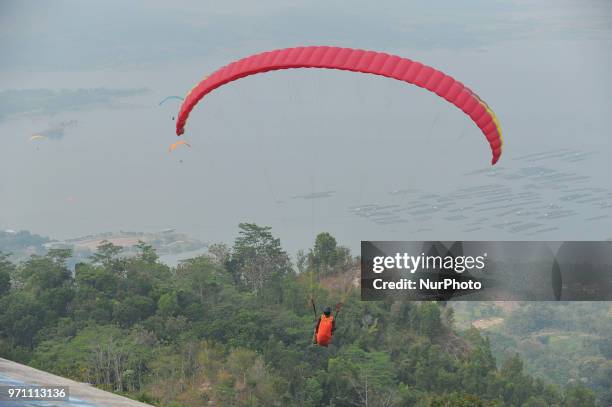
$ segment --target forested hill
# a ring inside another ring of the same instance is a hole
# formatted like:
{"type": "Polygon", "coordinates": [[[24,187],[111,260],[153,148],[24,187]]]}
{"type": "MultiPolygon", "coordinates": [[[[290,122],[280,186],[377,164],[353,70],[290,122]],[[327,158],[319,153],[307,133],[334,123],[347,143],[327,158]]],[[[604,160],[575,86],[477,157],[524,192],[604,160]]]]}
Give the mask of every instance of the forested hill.
{"type": "Polygon", "coordinates": [[[460,327],[477,326],[490,341],[494,356],[500,360],[518,352],[524,359],[526,371],[535,376],[560,385],[579,382],[593,390],[603,406],[612,406],[612,302],[463,302],[454,304],[456,325],[460,327]]]}
{"type": "Polygon", "coordinates": [[[358,261],[329,234],[319,234],[311,250],[299,253],[294,265],[269,228],[242,223],[233,246],[211,245],[209,255],[187,260],[174,269],[160,263],[153,248],[141,242],[137,257],[125,258],[117,255],[121,249],[109,243],[101,245],[88,263],[77,264],[74,274],[64,265],[71,252],[60,248],[13,265],[4,254],[0,259],[0,356],[160,406],[482,406],[598,406],[593,393],[580,383],[559,387],[527,375],[518,355],[496,362],[488,341],[474,328],[459,334],[454,327],[453,308],[430,302],[361,302],[353,284],[337,283],[358,268],[358,261]],[[332,347],[322,349],[312,344],[314,317],[309,300],[313,297],[318,308],[343,302],[332,347]]]}
{"type": "Polygon", "coordinates": [[[34,253],[39,255],[44,253],[44,244],[50,241],[50,239],[25,231],[16,231],[8,229],[10,230],[0,230],[0,250],[11,254],[13,259],[19,261],[27,258],[34,253]]]}

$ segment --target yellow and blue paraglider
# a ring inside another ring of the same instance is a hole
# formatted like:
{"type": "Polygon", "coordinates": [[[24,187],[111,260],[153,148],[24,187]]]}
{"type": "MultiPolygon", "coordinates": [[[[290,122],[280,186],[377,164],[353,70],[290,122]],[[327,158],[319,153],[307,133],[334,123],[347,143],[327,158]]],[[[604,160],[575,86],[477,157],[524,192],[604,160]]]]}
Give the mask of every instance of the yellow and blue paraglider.
{"type": "Polygon", "coordinates": [[[40,134],[34,134],[30,137],[30,141],[35,141],[42,140],[46,139],[46,137],[40,134]]]}

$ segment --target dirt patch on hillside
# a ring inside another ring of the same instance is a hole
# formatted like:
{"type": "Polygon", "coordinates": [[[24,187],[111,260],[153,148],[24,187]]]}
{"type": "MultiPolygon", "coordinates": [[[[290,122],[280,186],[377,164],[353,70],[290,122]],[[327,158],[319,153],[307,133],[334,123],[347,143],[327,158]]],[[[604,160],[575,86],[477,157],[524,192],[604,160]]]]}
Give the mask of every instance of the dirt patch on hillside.
{"type": "Polygon", "coordinates": [[[503,324],[504,320],[505,319],[498,317],[493,318],[474,320],[471,325],[478,329],[484,330],[503,324]]]}
{"type": "Polygon", "coordinates": [[[506,314],[510,313],[520,306],[519,301],[494,301],[494,305],[503,310],[506,314]]]}
{"type": "Polygon", "coordinates": [[[340,273],[325,277],[321,279],[320,284],[328,290],[333,291],[347,292],[353,289],[356,289],[360,287],[360,270],[356,268],[343,273],[340,273]]]}

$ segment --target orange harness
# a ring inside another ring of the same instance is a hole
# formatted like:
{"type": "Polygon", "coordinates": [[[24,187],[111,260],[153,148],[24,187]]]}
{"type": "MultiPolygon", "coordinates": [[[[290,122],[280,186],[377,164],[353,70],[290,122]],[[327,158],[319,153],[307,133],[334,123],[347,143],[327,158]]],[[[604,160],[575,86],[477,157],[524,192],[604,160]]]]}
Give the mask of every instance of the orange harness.
{"type": "Polygon", "coordinates": [[[330,315],[329,317],[322,315],[320,320],[316,337],[317,344],[321,346],[327,346],[331,342],[332,338],[332,333],[333,323],[334,317],[330,315]]]}

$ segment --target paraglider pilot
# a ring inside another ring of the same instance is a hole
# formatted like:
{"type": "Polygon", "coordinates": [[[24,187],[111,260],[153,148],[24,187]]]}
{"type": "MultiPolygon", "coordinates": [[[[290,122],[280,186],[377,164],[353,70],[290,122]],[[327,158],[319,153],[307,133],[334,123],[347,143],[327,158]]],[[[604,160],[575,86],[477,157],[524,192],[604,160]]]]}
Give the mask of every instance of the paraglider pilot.
{"type": "Polygon", "coordinates": [[[334,317],[331,314],[331,307],[326,307],[323,314],[319,318],[316,324],[314,336],[314,343],[320,346],[327,347],[331,343],[333,334],[336,328],[334,317]]]}

